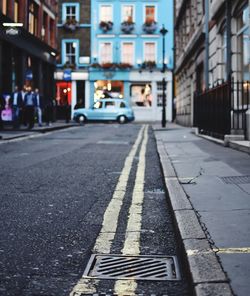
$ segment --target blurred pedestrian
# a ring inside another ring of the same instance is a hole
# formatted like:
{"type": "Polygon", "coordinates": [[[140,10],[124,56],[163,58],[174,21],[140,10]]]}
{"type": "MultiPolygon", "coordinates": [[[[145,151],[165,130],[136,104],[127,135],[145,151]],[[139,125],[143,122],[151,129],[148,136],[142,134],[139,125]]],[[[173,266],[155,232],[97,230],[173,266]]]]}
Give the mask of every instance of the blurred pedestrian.
{"type": "Polygon", "coordinates": [[[39,90],[37,87],[34,92],[34,93],[36,100],[36,107],[35,112],[37,115],[38,120],[38,124],[41,128],[42,125],[42,121],[43,101],[43,97],[44,96],[40,95],[39,90]]]}
{"type": "Polygon", "coordinates": [[[23,85],[23,89],[21,91],[23,103],[23,107],[21,111],[20,109],[20,119],[21,123],[25,126],[27,125],[26,118],[26,114],[24,100],[26,92],[27,94],[27,89],[26,85],[23,85]]]}
{"type": "Polygon", "coordinates": [[[69,123],[71,115],[71,107],[68,103],[68,99],[67,101],[66,99],[64,107],[65,117],[65,122],[68,123],[69,123]]]}
{"type": "Polygon", "coordinates": [[[82,108],[84,108],[83,100],[81,99],[75,104],[74,109],[74,110],[82,108]]]}
{"type": "Polygon", "coordinates": [[[52,125],[53,117],[53,101],[51,99],[47,99],[46,101],[45,99],[44,109],[46,124],[47,126],[51,126],[52,125]]]}
{"type": "Polygon", "coordinates": [[[20,124],[20,110],[22,109],[23,105],[22,95],[20,91],[19,90],[18,86],[15,86],[14,92],[11,95],[10,102],[10,106],[12,110],[12,114],[13,128],[19,128],[20,124]]]}
{"type": "Polygon", "coordinates": [[[34,120],[36,104],[36,98],[34,94],[35,93],[32,93],[31,87],[28,87],[27,89],[27,93],[25,94],[24,103],[26,112],[26,118],[28,125],[28,129],[32,129],[34,126],[34,120]]]}
{"type": "Polygon", "coordinates": [[[3,96],[0,96],[0,130],[2,130],[4,126],[2,118],[2,112],[5,108],[5,104],[6,104],[5,100],[3,96]]]}

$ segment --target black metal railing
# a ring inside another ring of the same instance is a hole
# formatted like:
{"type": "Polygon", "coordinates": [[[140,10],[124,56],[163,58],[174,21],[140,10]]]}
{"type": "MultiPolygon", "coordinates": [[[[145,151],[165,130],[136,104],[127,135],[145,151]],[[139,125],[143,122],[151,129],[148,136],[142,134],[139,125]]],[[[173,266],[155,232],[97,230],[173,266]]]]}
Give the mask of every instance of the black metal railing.
{"type": "Polygon", "coordinates": [[[194,126],[198,127],[200,132],[214,137],[223,138],[224,135],[230,133],[230,111],[231,107],[230,92],[230,86],[228,83],[224,83],[212,89],[210,89],[200,94],[196,93],[194,97],[194,126]]]}
{"type": "Polygon", "coordinates": [[[215,137],[223,139],[225,134],[242,134],[246,135],[246,112],[250,107],[250,81],[238,82],[231,81],[231,83],[227,82],[199,94],[197,92],[194,97],[194,126],[198,127],[200,132],[215,137]]]}
{"type": "Polygon", "coordinates": [[[238,82],[232,82],[231,103],[231,128],[232,132],[237,133],[243,133],[246,137],[246,128],[247,130],[246,121],[246,112],[250,107],[250,82],[248,81],[241,82],[237,81],[238,82]]]}

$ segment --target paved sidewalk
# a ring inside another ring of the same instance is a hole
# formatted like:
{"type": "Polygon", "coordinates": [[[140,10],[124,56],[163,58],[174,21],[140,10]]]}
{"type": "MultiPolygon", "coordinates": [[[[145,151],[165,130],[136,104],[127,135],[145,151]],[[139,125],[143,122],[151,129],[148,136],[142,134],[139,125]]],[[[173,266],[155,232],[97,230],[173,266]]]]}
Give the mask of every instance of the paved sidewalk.
{"type": "Polygon", "coordinates": [[[164,130],[158,125],[153,126],[166,184],[181,238],[185,249],[190,270],[197,295],[224,296],[232,295],[245,296],[250,295],[250,189],[250,158],[249,154],[232,149],[192,134],[191,129],[168,123],[164,130]]]}
{"type": "Polygon", "coordinates": [[[62,129],[71,127],[75,126],[79,126],[78,124],[73,122],[65,123],[65,121],[60,121],[60,120],[53,123],[51,124],[53,125],[48,126],[45,124],[41,127],[39,127],[36,123],[33,129],[29,130],[25,126],[21,125],[19,129],[13,129],[11,125],[6,125],[3,130],[0,130],[0,143],[3,142],[15,139],[22,138],[39,133],[45,133],[50,131],[62,129]]]}

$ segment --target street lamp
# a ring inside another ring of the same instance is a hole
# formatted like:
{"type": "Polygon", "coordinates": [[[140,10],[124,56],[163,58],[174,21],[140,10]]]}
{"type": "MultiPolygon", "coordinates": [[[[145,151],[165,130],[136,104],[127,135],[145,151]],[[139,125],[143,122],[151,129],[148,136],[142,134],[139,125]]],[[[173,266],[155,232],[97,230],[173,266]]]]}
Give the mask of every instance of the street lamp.
{"type": "MultiPolygon", "coordinates": [[[[162,111],[162,127],[165,127],[166,125],[166,92],[165,94],[166,86],[166,81],[164,75],[163,76],[162,82],[163,94],[163,98],[162,102],[163,106],[162,111]]],[[[162,73],[165,73],[166,68],[165,59],[165,36],[168,32],[167,28],[166,30],[163,24],[160,32],[162,35],[163,40],[163,44],[162,49],[163,49],[162,58],[162,73]]]]}

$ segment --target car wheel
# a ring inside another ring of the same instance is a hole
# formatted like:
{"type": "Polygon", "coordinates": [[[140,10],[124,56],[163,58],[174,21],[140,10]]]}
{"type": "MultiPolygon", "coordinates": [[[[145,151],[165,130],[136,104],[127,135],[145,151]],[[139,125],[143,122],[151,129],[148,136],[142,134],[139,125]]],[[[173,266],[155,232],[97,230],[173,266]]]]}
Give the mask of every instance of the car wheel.
{"type": "Polygon", "coordinates": [[[122,115],[118,117],[118,121],[120,124],[124,124],[127,120],[126,116],[122,115]]]}
{"type": "Polygon", "coordinates": [[[83,115],[79,115],[78,117],[78,121],[81,125],[82,124],[86,122],[86,117],[83,115]]]}

